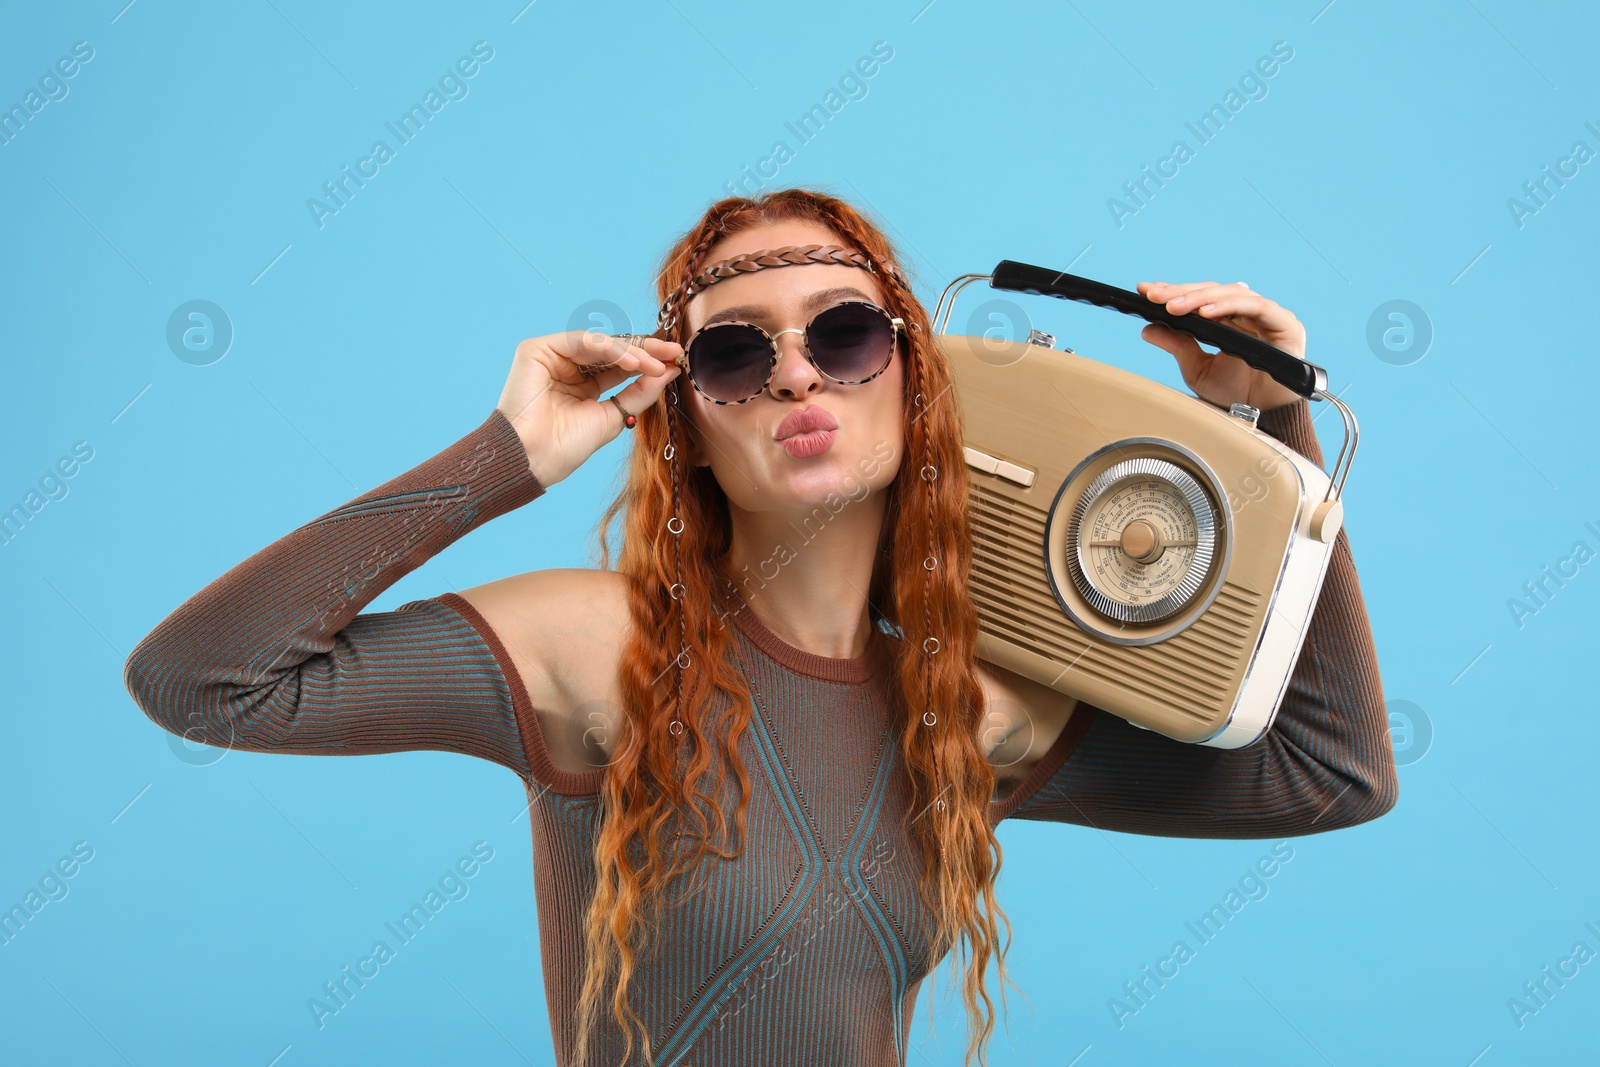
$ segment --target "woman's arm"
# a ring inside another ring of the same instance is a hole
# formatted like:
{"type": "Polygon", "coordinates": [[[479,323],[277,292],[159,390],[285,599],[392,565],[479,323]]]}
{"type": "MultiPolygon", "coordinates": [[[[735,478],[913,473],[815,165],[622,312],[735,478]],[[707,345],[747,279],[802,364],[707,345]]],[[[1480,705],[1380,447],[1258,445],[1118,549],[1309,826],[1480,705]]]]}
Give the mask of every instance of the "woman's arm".
{"type": "MultiPolygon", "coordinates": [[[[138,645],[125,664],[125,684],[148,717],[172,733],[215,745],[252,751],[347,755],[426,749],[461,752],[492,760],[559,792],[591,792],[599,772],[578,773],[555,768],[515,661],[473,603],[454,593],[408,603],[393,612],[357,615],[363,605],[446,546],[489,520],[530,501],[565,477],[622,430],[619,406],[598,401],[599,394],[633,378],[614,398],[638,412],[657,402],[680,368],[662,361],[681,354],[680,346],[649,337],[637,345],[585,331],[565,331],[519,343],[499,404],[480,427],[414,469],[293,531],[223,575],[178,608],[138,645]]],[[[549,648],[518,647],[524,663],[545,664],[549,648]]]]}
{"type": "Polygon", "coordinates": [[[356,614],[393,583],[472,529],[543,494],[522,442],[505,415],[496,408],[481,426],[413,469],[274,541],[188,599],[142,640],[125,663],[124,681],[140,708],[163,729],[214,746],[260,752],[349,755],[428,749],[465,753],[494,761],[528,778],[530,770],[511,685],[468,617],[445,597],[409,602],[393,612],[356,614]]]}
{"type": "MultiPolygon", "coordinates": [[[[1303,647],[1272,726],[1257,742],[1231,751],[1176,741],[1087,704],[1078,705],[1047,752],[1011,794],[991,807],[991,819],[1015,818],[1067,822],[1124,832],[1183,837],[1266,838],[1321,832],[1373,819],[1392,809],[1398,797],[1398,783],[1374,643],[1345,531],[1341,528],[1303,647]]],[[[1259,427],[1320,465],[1324,464],[1305,399],[1262,412],[1259,427]]]]}

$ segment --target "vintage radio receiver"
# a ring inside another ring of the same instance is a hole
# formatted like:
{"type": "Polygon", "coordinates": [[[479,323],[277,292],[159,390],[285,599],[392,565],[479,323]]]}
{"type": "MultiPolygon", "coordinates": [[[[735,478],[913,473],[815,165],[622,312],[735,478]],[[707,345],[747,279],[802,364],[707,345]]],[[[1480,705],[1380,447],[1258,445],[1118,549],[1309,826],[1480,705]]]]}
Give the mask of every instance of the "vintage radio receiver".
{"type": "Polygon", "coordinates": [[[1179,741],[1227,749],[1251,744],[1269,728],[1303,643],[1342,519],[1340,496],[1359,435],[1354,414],[1326,389],[1326,371],[1240,331],[1194,314],[1175,315],[1140,294],[1049,269],[1003,260],[990,275],[963,275],[944,290],[934,315],[938,343],[951,365],[965,429],[975,556],[970,586],[980,619],[979,657],[1179,741]],[[1249,363],[1305,397],[1331,402],[1343,417],[1346,438],[1330,475],[1256,426],[1257,409],[1235,403],[1231,411],[1068,350],[1053,350],[1054,339],[1037,332],[1026,342],[946,334],[954,298],[965,286],[986,279],[994,289],[1053,296],[1106,307],[1175,328],[1249,363]]]}

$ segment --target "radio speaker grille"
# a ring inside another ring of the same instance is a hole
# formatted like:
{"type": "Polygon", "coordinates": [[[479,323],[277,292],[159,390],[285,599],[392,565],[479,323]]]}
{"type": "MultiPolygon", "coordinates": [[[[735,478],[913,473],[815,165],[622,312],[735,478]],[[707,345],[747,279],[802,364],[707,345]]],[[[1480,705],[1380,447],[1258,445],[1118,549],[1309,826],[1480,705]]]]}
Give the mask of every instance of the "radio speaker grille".
{"type": "Polygon", "coordinates": [[[1260,595],[1226,581],[1207,613],[1176,636],[1153,645],[1128,646],[1092,641],[1066,614],[1056,600],[1044,568],[1045,512],[997,493],[976,475],[971,484],[970,506],[974,552],[970,589],[982,629],[993,638],[1005,641],[1111,687],[1135,691],[1184,718],[1203,725],[1225,717],[1233,678],[1251,648],[1251,620],[1258,617],[1260,595]]]}

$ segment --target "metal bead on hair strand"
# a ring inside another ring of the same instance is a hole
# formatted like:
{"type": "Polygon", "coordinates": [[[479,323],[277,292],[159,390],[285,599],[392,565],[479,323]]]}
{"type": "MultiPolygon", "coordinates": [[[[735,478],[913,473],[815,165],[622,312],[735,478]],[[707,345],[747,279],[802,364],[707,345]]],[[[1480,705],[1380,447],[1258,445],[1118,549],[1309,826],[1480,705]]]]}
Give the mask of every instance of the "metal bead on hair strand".
{"type": "MultiPolygon", "coordinates": [[[[686,638],[686,590],[682,582],[681,535],[684,525],[678,514],[680,499],[678,465],[675,461],[677,453],[678,383],[674,382],[668,387],[669,399],[667,415],[669,434],[669,442],[663,450],[663,457],[669,465],[672,482],[672,514],[666,526],[673,535],[675,581],[668,591],[677,605],[680,633],[680,652],[673,662],[678,668],[675,685],[675,708],[678,714],[682,714],[684,696],[684,672],[690,664],[686,638]]],[[[676,715],[669,724],[668,732],[677,737],[685,731],[682,721],[676,715]]]]}
{"type": "MultiPolygon", "coordinates": [[[[932,695],[934,670],[932,658],[940,649],[940,640],[932,635],[931,604],[933,593],[933,574],[938,564],[937,557],[931,553],[924,559],[924,568],[927,578],[924,601],[924,631],[927,635],[921,646],[927,658],[928,692],[932,695]]],[[[931,485],[937,480],[938,470],[934,464],[925,462],[920,471],[921,479],[930,486],[925,495],[927,508],[927,522],[925,527],[931,540],[935,528],[931,485]]],[[[925,726],[932,727],[938,722],[937,714],[930,708],[924,712],[922,719],[925,726]]],[[[923,392],[915,393],[915,405],[925,412],[923,392]]],[[[926,431],[924,427],[923,434],[926,443],[926,431]]]]}

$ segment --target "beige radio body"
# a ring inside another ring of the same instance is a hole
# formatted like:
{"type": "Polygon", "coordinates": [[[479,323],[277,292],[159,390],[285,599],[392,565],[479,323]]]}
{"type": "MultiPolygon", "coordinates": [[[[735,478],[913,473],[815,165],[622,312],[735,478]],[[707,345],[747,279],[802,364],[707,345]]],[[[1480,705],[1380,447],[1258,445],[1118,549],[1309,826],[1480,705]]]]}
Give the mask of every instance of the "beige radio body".
{"type": "Polygon", "coordinates": [[[1256,427],[1252,409],[1241,417],[1125,370],[1040,344],[941,334],[935,340],[949,360],[965,433],[974,553],[970,589],[980,620],[978,656],[1147,728],[1182,741],[1229,749],[1251,744],[1269,728],[1299,654],[1333,549],[1342,511],[1323,469],[1256,427]],[[1126,552],[1148,548],[1148,539],[1104,540],[1129,529],[1185,546],[1168,549],[1168,584],[1183,576],[1160,618],[1140,618],[1163,578],[1146,575],[1164,564],[1130,566],[1126,552]],[[1113,589],[1118,599],[1107,599],[1097,586],[1113,589]]]}

